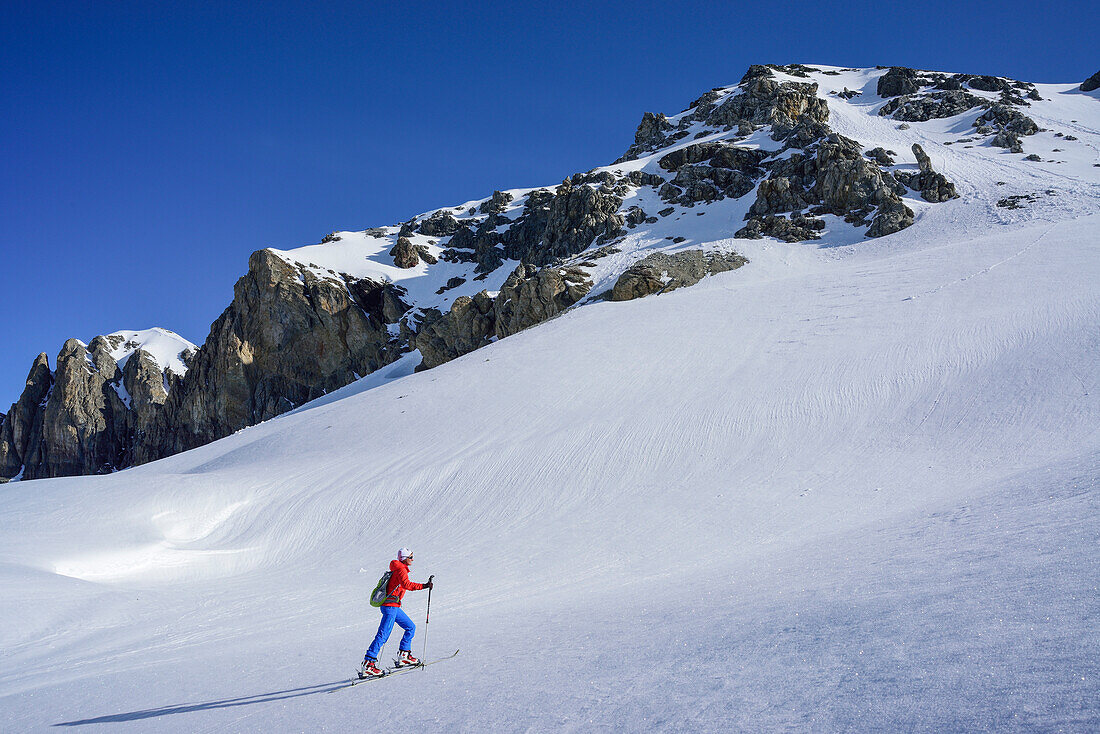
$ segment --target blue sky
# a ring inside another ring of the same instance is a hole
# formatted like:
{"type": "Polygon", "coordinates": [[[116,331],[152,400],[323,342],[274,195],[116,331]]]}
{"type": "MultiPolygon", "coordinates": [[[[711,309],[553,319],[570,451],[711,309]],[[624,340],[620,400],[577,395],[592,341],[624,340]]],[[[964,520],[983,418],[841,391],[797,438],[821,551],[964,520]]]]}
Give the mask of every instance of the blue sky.
{"type": "Polygon", "coordinates": [[[18,397],[33,357],[44,350],[53,361],[65,338],[162,325],[200,344],[229,299],[251,251],[267,246],[287,248],[318,242],[329,231],[396,223],[420,211],[488,195],[495,189],[549,184],[614,159],[628,146],[644,110],[676,112],[710,87],[737,81],[750,63],[816,63],[852,66],[896,65],[1008,76],[1035,82],[1080,81],[1100,68],[1095,33],[1100,14],[1086,3],[847,2],[697,3],[690,2],[417,4],[354,2],[2,2],[0,19],[0,412],[18,397]]]}

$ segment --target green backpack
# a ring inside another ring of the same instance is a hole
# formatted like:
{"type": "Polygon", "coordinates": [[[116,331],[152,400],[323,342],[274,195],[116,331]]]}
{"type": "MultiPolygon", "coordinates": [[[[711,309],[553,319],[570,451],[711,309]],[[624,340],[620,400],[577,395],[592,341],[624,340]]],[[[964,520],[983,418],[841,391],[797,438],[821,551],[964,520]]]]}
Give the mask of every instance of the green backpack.
{"type": "Polygon", "coordinates": [[[388,597],[388,584],[392,571],[386,571],[382,576],[370,596],[370,604],[374,607],[381,607],[388,597]]]}

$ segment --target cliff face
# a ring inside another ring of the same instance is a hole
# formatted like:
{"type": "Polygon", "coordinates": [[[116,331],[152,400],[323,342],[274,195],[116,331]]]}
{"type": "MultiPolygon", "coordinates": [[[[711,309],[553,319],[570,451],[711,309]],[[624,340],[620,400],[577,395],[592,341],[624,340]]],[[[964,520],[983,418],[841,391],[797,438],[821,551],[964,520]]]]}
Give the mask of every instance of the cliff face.
{"type": "Polygon", "coordinates": [[[49,368],[46,354],[42,353],[35,360],[28,375],[23,392],[0,423],[0,480],[8,480],[21,474],[29,454],[38,450],[41,434],[42,409],[53,383],[53,375],[49,368]]]}
{"type": "Polygon", "coordinates": [[[96,337],[88,347],[75,339],[67,340],[58,357],[54,385],[43,411],[41,440],[34,455],[26,462],[24,477],[28,479],[104,472],[124,466],[127,434],[127,409],[115,388],[121,381],[121,371],[109,354],[104,337],[96,337]]]}
{"type": "Polygon", "coordinates": [[[236,284],[232,303],[215,322],[203,347],[187,355],[187,370],[165,370],[153,355],[139,347],[124,351],[123,367],[111,354],[120,350],[120,336],[98,336],[87,346],[73,338],[65,343],[51,372],[45,353],[36,358],[22,395],[0,422],[0,476],[4,481],[108,472],[196,447],[280,414],[364,376],[395,360],[408,347],[400,347],[393,325],[408,308],[402,299],[403,290],[388,283],[332,274],[321,277],[264,249],[251,255],[248,272],[236,284]]]}
{"type": "Polygon", "coordinates": [[[233,302],[219,317],[185,377],[174,386],[148,437],[137,447],[135,459],[139,463],[192,448],[280,414],[376,370],[401,356],[387,325],[406,308],[393,286],[359,279],[319,276],[282,259],[267,249],[251,255],[248,273],[236,282],[233,302]]]}
{"type": "MultiPolygon", "coordinates": [[[[40,354],[33,364],[23,392],[0,425],[0,479],[31,479],[108,472],[134,464],[134,450],[161,410],[167,396],[166,381],[174,375],[170,368],[161,368],[155,356],[122,333],[96,337],[87,345],[73,338],[65,342],[57,358],[55,370],[50,370],[46,353],[40,354]]],[[[186,352],[186,342],[177,338],[178,352],[186,352]]]]}
{"type": "MultiPolygon", "coordinates": [[[[399,225],[325,236],[320,244],[285,252],[263,250],[253,253],[229,303],[200,349],[181,341],[166,352],[143,345],[146,332],[67,341],[51,371],[44,353],[35,360],[20,398],[0,420],[0,480],[109,472],[194,448],[297,407],[419,350],[419,369],[429,369],[595,299],[624,300],[665,292],[747,263],[728,246],[728,239],[770,237],[790,242],[821,239],[838,226],[857,228],[867,237],[884,236],[913,225],[915,215],[904,199],[916,190],[929,203],[956,198],[955,188],[918,144],[912,147],[918,166],[895,165],[896,152],[866,146],[830,128],[830,101],[818,85],[839,72],[792,66],[752,66],[738,84],[709,91],[678,115],[645,114],[629,149],[615,164],[571,175],[558,186],[496,192],[484,200],[426,213],[399,225]],[[693,244],[691,223],[713,211],[721,226],[693,244]]],[[[915,122],[982,106],[977,134],[1003,137],[1030,134],[1029,119],[1016,109],[1034,88],[1004,79],[890,69],[866,72],[886,102],[874,114],[915,122]],[[995,102],[961,89],[1000,90],[995,102]]],[[[863,92],[832,88],[836,100],[850,100],[863,92]]]]}

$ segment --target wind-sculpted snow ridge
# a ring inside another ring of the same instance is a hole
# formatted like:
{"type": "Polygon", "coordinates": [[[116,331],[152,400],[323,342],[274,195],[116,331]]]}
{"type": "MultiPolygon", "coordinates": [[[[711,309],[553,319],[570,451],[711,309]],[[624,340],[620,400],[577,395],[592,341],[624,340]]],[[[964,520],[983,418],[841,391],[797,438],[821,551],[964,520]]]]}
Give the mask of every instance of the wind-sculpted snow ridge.
{"type": "MultiPolygon", "coordinates": [[[[495,191],[490,197],[423,213],[401,224],[352,232],[334,232],[314,246],[255,252],[234,291],[234,300],[213,326],[190,371],[120,457],[90,468],[101,472],[178,453],[306,405],[371,375],[370,384],[440,365],[577,308],[672,291],[712,275],[752,265],[750,242],[783,242],[828,249],[858,244],[875,249],[914,225],[929,239],[959,236],[1029,219],[1055,221],[1096,211],[1098,201],[1096,96],[1074,85],[1037,85],[996,77],[897,68],[855,69],[794,64],[751,67],[738,84],[712,89],[676,115],[646,113],[627,152],[613,164],[569,176],[559,186],[495,191]]],[[[11,463],[7,476],[55,475],[11,463]]],[[[38,394],[29,381],[27,402],[38,394]]]]}

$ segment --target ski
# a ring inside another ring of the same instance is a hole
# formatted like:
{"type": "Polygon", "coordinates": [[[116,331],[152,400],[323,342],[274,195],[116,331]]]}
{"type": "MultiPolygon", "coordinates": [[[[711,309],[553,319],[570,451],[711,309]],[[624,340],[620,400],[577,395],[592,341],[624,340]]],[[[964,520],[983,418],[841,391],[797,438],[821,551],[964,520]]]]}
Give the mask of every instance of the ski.
{"type": "Polygon", "coordinates": [[[415,665],[386,668],[381,675],[364,678],[353,678],[347,684],[339,686],[329,691],[331,693],[363,683],[405,673],[447,660],[452,659],[458,655],[459,651],[458,649],[454,653],[434,660],[419,663],[415,665]]]}
{"type": "Polygon", "coordinates": [[[456,651],[450,655],[445,656],[434,660],[421,663],[418,667],[424,666],[440,662],[446,660],[452,659],[458,655],[459,651],[457,648],[456,651]]]}

